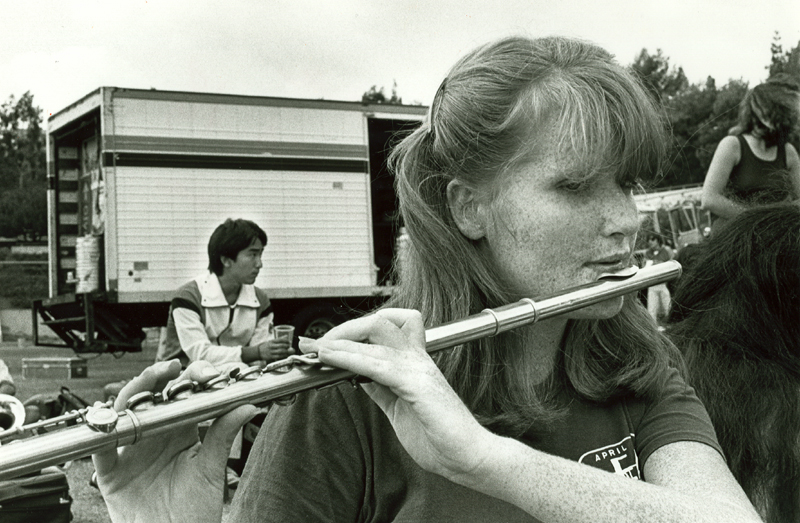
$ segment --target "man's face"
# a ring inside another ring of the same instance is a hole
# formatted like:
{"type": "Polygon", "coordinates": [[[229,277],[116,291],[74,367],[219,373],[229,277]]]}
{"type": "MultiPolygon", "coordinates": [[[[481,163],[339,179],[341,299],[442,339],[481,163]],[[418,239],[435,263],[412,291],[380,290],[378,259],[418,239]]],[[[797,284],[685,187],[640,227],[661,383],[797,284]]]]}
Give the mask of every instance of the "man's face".
{"type": "Polygon", "coordinates": [[[229,258],[223,259],[229,263],[225,264],[223,274],[228,277],[232,278],[240,284],[253,284],[255,281],[262,266],[261,258],[263,253],[264,247],[259,239],[256,238],[247,248],[239,252],[235,260],[229,258]]]}

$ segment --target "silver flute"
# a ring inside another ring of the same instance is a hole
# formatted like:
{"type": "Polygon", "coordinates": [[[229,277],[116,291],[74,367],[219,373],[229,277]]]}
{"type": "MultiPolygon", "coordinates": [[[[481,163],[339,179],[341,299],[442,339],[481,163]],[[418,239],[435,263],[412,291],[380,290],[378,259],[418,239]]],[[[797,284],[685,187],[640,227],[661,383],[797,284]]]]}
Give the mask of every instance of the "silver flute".
{"type": "MultiPolygon", "coordinates": [[[[184,424],[194,424],[216,418],[238,406],[248,404],[263,406],[288,400],[298,393],[327,387],[342,382],[358,383],[359,377],[348,371],[324,365],[312,354],[294,355],[261,368],[255,367],[214,379],[202,386],[190,381],[177,382],[162,394],[143,392],[131,397],[125,410],[117,413],[109,403],[94,406],[30,425],[17,425],[0,433],[0,480],[9,479],[55,465],[119,447],[136,444],[140,440],[165,434],[184,424]]],[[[486,337],[586,307],[676,278],[681,274],[681,264],[671,261],[639,269],[634,267],[612,274],[603,275],[596,282],[562,291],[552,295],[523,300],[425,330],[427,352],[434,352],[486,337]]]]}

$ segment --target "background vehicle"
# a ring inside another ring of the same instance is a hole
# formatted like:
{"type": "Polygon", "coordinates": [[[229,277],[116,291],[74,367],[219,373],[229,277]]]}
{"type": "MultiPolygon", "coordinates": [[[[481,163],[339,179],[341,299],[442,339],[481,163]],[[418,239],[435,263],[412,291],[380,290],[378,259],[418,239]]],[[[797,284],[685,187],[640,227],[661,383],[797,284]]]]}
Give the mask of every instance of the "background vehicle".
{"type": "Polygon", "coordinates": [[[679,250],[687,245],[700,242],[704,236],[704,232],[710,225],[710,212],[700,209],[700,201],[702,190],[702,185],[693,186],[635,195],[640,221],[640,233],[637,240],[637,251],[641,256],[647,248],[645,240],[648,233],[653,232],[660,234],[673,249],[679,250]]]}
{"type": "Polygon", "coordinates": [[[165,326],[171,297],[179,286],[207,269],[206,243],[213,229],[228,217],[252,219],[268,232],[268,243],[256,285],[266,288],[274,306],[277,323],[294,323],[299,334],[316,337],[355,312],[373,307],[392,292],[391,263],[399,229],[392,179],[386,168],[386,158],[394,142],[420,124],[428,108],[419,106],[276,98],[102,87],[48,118],[49,297],[34,302],[34,342],[38,344],[36,315],[76,352],[139,351],[146,327],[165,326]]]}

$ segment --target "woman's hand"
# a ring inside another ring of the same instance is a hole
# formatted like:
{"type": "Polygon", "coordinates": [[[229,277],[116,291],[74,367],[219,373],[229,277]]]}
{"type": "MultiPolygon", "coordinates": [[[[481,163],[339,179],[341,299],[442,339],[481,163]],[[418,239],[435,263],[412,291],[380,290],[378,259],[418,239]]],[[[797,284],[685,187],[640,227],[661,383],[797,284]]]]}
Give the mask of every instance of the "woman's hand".
{"type": "MultiPolygon", "coordinates": [[[[255,415],[258,409],[250,404],[237,408],[214,421],[200,444],[196,424],[179,426],[171,433],[143,440],[133,445],[96,454],[93,458],[98,477],[98,484],[113,522],[128,521],[153,522],[163,521],[212,522],[217,523],[221,520],[226,463],[230,447],[241,426],[255,415]]],[[[207,362],[193,362],[182,374],[178,360],[157,363],[146,369],[122,389],[115,402],[115,409],[121,412],[130,396],[143,391],[161,391],[178,377],[204,383],[220,374],[207,362]]]]}
{"type": "Polygon", "coordinates": [[[344,368],[375,381],[363,384],[363,388],[387,415],[401,443],[416,462],[425,469],[456,481],[461,477],[470,473],[483,462],[491,447],[490,441],[494,436],[479,424],[451,387],[426,351],[424,328],[420,314],[416,311],[399,309],[383,309],[372,315],[347,322],[334,328],[319,340],[301,339],[301,351],[306,352],[317,352],[321,361],[334,366],[344,368]]]}

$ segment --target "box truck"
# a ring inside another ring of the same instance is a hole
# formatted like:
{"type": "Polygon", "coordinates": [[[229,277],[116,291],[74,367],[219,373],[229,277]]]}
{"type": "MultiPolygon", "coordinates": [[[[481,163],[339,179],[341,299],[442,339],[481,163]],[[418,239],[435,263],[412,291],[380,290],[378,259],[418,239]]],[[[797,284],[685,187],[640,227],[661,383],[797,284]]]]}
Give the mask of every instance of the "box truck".
{"type": "Polygon", "coordinates": [[[166,325],[169,303],[177,287],[208,269],[207,243],[213,229],[227,218],[251,219],[267,231],[268,241],[256,285],[265,288],[274,306],[276,323],[292,323],[301,335],[318,336],[350,315],[373,307],[392,293],[392,261],[400,227],[392,179],[385,162],[394,143],[421,123],[428,108],[416,106],[102,87],[49,117],[47,126],[48,194],[49,296],[33,303],[34,342],[46,346],[36,330],[39,318],[76,352],[139,351],[146,328],[166,325]]]}

